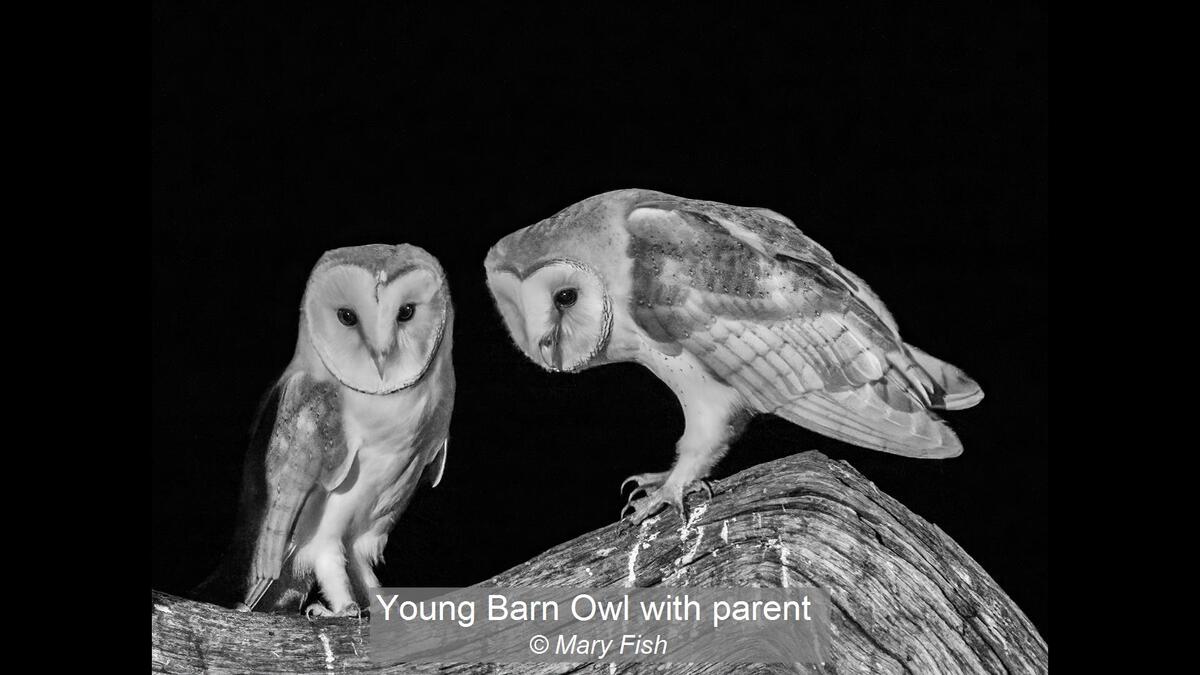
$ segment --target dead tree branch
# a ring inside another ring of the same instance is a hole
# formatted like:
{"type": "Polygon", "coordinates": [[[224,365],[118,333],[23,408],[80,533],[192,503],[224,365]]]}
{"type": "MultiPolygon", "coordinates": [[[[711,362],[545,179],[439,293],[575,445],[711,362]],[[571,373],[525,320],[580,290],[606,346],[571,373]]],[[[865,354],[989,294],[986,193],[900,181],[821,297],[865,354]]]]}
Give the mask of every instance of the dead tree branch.
{"type": "MultiPolygon", "coordinates": [[[[715,497],[708,503],[693,501],[688,523],[669,513],[636,527],[617,523],[576,538],[480,584],[484,586],[782,586],[814,586],[827,590],[833,601],[834,636],[830,661],[812,669],[819,672],[922,673],[1039,673],[1048,670],[1048,646],[1023,613],[972,558],[938,528],[909,511],[844,462],[833,461],[818,452],[807,452],[757,466],[717,483],[715,497]]],[[[607,664],[560,664],[496,666],[473,664],[442,666],[375,665],[367,657],[367,618],[310,620],[300,616],[246,614],[153,591],[152,598],[152,670],[165,673],[220,672],[501,672],[524,673],[609,672],[607,664]]],[[[632,664],[618,667],[617,672],[727,672],[724,666],[632,664]]],[[[792,671],[790,666],[766,665],[741,668],[746,672],[792,671]]]]}

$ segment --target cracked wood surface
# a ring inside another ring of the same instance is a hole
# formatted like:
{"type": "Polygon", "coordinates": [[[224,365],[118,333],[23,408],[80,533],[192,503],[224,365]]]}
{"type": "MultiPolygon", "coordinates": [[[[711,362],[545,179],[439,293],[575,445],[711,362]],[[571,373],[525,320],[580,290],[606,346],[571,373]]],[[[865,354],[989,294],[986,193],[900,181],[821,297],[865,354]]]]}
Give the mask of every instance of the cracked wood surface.
{"type": "MultiPolygon", "coordinates": [[[[832,597],[832,647],[828,663],[807,667],[814,672],[861,673],[1039,673],[1048,670],[1048,646],[1024,614],[973,559],[947,535],[881,491],[845,462],[835,462],[815,450],[758,465],[714,484],[716,495],[708,502],[693,497],[687,523],[672,513],[651,518],[636,528],[624,523],[610,525],[567,542],[477,585],[481,586],[816,586],[832,597]]],[[[367,657],[368,619],[309,619],[298,616],[241,613],[152,591],[152,667],[155,672],[401,672],[512,673],[625,672],[714,673],[732,672],[729,666],[689,664],[601,664],[485,665],[375,665],[367,657]]],[[[796,667],[778,664],[742,666],[736,672],[795,672],[796,667]]]]}

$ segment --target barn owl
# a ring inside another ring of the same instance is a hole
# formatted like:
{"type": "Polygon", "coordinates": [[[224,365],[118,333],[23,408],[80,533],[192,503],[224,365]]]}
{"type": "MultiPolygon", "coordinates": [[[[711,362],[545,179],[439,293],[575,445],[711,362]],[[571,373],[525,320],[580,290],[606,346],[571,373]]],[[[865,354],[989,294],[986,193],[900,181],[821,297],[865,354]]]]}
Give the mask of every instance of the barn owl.
{"type": "Polygon", "coordinates": [[[862,279],[836,263],[825,249],[805,235],[787,218],[771,210],[687,199],[647,190],[620,190],[588,198],[547,219],[506,236],[491,248],[485,262],[487,283],[514,343],[531,361],[553,372],[574,372],[611,362],[636,362],[648,368],[674,391],[683,409],[685,427],[670,471],[633,475],[621,485],[636,484],[626,504],[635,524],[669,506],[683,514],[686,494],[710,490],[705,479],[753,414],[774,414],[810,430],[860,446],[911,457],[946,458],[962,453],[957,435],[932,411],[967,408],[982,400],[982,390],[960,370],[902,341],[893,316],[862,279]]]}
{"type": "Polygon", "coordinates": [[[310,615],[354,615],[366,601],[368,589],[379,585],[372,566],[380,561],[389,533],[422,481],[437,486],[444,470],[455,387],[451,358],[453,311],[445,276],[437,260],[421,248],[405,244],[360,246],[327,251],[311,272],[301,305],[297,347],[289,365],[269,393],[258,420],[245,464],[239,520],[231,547],[218,570],[197,590],[199,596],[230,604],[239,602],[239,609],[299,610],[314,578],[328,606],[313,602],[305,611],[310,615]]]}

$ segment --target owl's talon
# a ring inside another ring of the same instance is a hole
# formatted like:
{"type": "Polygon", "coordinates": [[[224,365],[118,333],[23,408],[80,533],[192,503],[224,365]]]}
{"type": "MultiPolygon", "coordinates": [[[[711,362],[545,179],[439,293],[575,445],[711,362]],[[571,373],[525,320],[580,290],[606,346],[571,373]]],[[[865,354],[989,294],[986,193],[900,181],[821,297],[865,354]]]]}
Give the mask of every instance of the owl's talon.
{"type": "Polygon", "coordinates": [[[634,510],[630,517],[631,524],[635,525],[639,525],[648,518],[652,517],[668,506],[668,501],[662,498],[661,494],[662,490],[658,490],[653,495],[645,497],[630,505],[634,510]]]}
{"type": "MultiPolygon", "coordinates": [[[[637,507],[635,503],[641,494],[643,499],[649,498],[651,488],[661,488],[665,483],[670,472],[650,472],[630,476],[621,484],[620,491],[623,495],[625,487],[631,482],[635,483],[635,487],[628,496],[627,501],[620,513],[619,520],[624,519],[627,511],[632,508],[637,513],[637,507]]],[[[637,524],[649,516],[644,515],[633,522],[637,524]]]]}
{"type": "Polygon", "coordinates": [[[634,511],[630,518],[630,522],[634,525],[639,525],[648,518],[657,514],[670,505],[683,518],[687,517],[681,498],[663,486],[641,498],[630,502],[627,507],[632,507],[634,511]]]}
{"type": "Polygon", "coordinates": [[[305,614],[309,619],[316,618],[343,617],[360,617],[362,613],[360,606],[354,602],[349,603],[336,612],[319,603],[311,603],[305,610],[305,614]]]}
{"type": "Polygon", "coordinates": [[[333,616],[333,612],[322,604],[318,603],[312,603],[304,611],[305,616],[310,619],[328,617],[333,616]]]}
{"type": "Polygon", "coordinates": [[[618,520],[625,518],[625,511],[635,507],[634,503],[637,499],[638,491],[644,497],[650,494],[642,485],[638,485],[629,495],[629,498],[626,498],[625,502],[625,506],[620,509],[620,514],[617,519],[618,520]]]}
{"type": "MultiPolygon", "coordinates": [[[[618,520],[622,520],[625,518],[627,511],[633,510],[635,514],[638,512],[638,505],[636,502],[650,499],[649,495],[645,491],[644,489],[639,487],[630,496],[626,503],[621,510],[618,520]],[[641,499],[635,499],[635,495],[639,489],[644,493],[645,493],[641,499]]],[[[636,525],[640,523],[642,519],[635,519],[632,523],[636,525]]]]}
{"type": "Polygon", "coordinates": [[[627,509],[635,500],[638,496],[640,494],[644,496],[648,494],[646,487],[642,486],[637,486],[634,490],[630,492],[625,505],[627,509]]]}
{"type": "Polygon", "coordinates": [[[619,490],[619,494],[624,494],[625,487],[632,481],[635,481],[636,477],[634,476],[630,476],[625,479],[621,484],[619,490]]]}
{"type": "Polygon", "coordinates": [[[662,472],[651,472],[640,474],[631,475],[624,480],[620,487],[620,493],[624,494],[625,487],[632,481],[639,487],[659,487],[663,485],[669,475],[670,471],[662,472]]]}
{"type": "Polygon", "coordinates": [[[355,602],[351,602],[344,607],[339,612],[335,612],[335,616],[342,617],[361,617],[362,611],[359,605],[355,602]]]}

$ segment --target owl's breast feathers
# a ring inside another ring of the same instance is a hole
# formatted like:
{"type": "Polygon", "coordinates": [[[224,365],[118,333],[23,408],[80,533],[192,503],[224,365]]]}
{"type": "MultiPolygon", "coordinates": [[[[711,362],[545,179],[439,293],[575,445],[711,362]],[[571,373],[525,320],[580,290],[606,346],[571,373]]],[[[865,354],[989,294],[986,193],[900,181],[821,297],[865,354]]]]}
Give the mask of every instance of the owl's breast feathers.
{"type": "Polygon", "coordinates": [[[357,533],[371,529],[381,518],[398,516],[397,509],[402,509],[416,488],[418,479],[424,476],[426,484],[437,485],[445,468],[449,424],[453,406],[455,384],[453,371],[447,354],[439,358],[419,385],[388,396],[367,396],[347,391],[344,409],[348,439],[356,451],[360,469],[341,489],[353,503],[346,505],[352,515],[347,527],[357,533]]]}
{"type": "Polygon", "coordinates": [[[665,354],[685,350],[698,358],[713,376],[735,388],[751,410],[777,414],[803,426],[858,445],[910,456],[947,457],[962,452],[956,436],[929,408],[953,409],[973,405],[983,392],[959,370],[905,344],[884,304],[861,280],[837,264],[825,249],[803,235],[790,221],[770,211],[676,198],[658,193],[641,193],[627,203],[624,225],[629,234],[628,255],[632,260],[629,309],[636,324],[665,354]]]}

